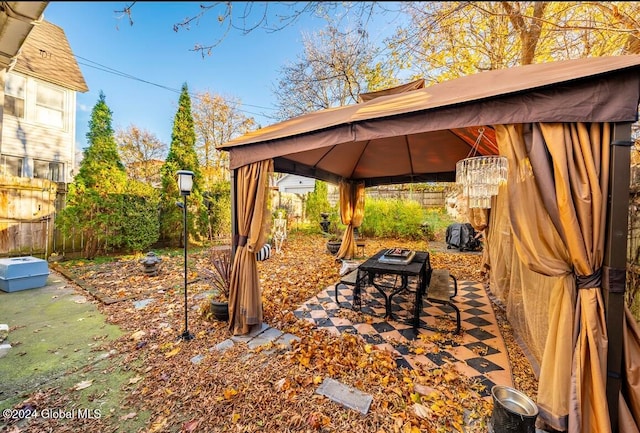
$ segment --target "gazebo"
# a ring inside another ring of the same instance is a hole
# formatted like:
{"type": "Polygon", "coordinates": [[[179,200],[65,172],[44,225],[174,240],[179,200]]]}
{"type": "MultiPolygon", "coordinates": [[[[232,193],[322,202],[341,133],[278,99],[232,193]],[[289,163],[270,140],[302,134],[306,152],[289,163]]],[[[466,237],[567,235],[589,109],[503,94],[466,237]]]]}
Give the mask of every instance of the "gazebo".
{"type": "Polygon", "coordinates": [[[640,97],[640,55],[578,59],[490,71],[400,93],[390,92],[358,104],[307,114],[254,131],[220,146],[229,153],[232,172],[232,222],[234,252],[229,327],[236,334],[244,334],[263,320],[255,255],[264,242],[268,218],[265,206],[269,171],[297,174],[340,184],[342,220],[348,225],[340,254],[348,256],[353,249],[353,231],[363,221],[362,201],[365,186],[426,181],[454,181],[456,163],[472,154],[505,156],[508,161],[507,181],[492,200],[491,209],[472,212],[472,224],[487,230],[487,263],[491,268],[490,288],[508,307],[508,317],[538,363],[539,378],[538,405],[543,426],[570,432],[637,432],[640,421],[640,377],[637,363],[640,343],[637,325],[625,307],[626,264],[631,124],[637,120],[640,97]]]}

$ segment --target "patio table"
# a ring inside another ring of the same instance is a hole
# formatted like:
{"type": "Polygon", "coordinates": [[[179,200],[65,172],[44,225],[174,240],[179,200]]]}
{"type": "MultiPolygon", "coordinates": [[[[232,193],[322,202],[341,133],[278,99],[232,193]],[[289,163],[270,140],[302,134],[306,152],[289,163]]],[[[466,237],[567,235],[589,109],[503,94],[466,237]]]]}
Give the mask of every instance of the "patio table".
{"type": "Polygon", "coordinates": [[[413,318],[413,327],[418,329],[422,304],[422,298],[429,283],[431,272],[429,252],[417,251],[410,263],[404,264],[385,263],[378,260],[388,249],[381,250],[358,267],[358,276],[353,293],[353,307],[357,310],[361,309],[361,292],[366,284],[373,286],[385,299],[385,318],[393,318],[391,306],[393,296],[409,289],[409,278],[418,278],[417,287],[415,291],[413,318]],[[396,276],[394,284],[383,283],[383,277],[388,275],[396,276]],[[401,284],[396,285],[399,275],[401,284]]]}

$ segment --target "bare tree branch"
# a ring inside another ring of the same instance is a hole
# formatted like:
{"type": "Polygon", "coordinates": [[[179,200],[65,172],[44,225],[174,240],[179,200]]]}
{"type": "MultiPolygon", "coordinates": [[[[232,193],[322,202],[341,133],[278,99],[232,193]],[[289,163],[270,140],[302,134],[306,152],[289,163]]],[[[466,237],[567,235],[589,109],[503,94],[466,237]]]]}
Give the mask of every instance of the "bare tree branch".
{"type": "MultiPolygon", "coordinates": [[[[268,33],[278,32],[298,22],[301,18],[310,16],[326,20],[333,19],[339,15],[343,18],[354,17],[359,23],[368,24],[375,12],[379,11],[385,13],[393,10],[381,2],[344,2],[322,1],[300,2],[276,2],[262,1],[240,3],[240,2],[225,1],[225,2],[200,3],[198,12],[173,25],[173,30],[177,32],[181,30],[189,30],[192,25],[201,25],[206,16],[216,14],[214,23],[209,22],[215,35],[212,42],[196,43],[192,51],[200,52],[202,56],[210,55],[216,47],[220,45],[233,30],[245,35],[260,29],[268,33]]],[[[133,26],[132,8],[136,1],[115,12],[121,14],[120,18],[127,16],[133,26]]]]}
{"type": "Polygon", "coordinates": [[[114,12],[121,15],[117,17],[117,19],[121,19],[126,16],[128,18],[130,26],[133,26],[132,10],[133,6],[137,3],[134,0],[131,4],[127,5],[122,9],[124,10],[115,10],[114,12]]]}

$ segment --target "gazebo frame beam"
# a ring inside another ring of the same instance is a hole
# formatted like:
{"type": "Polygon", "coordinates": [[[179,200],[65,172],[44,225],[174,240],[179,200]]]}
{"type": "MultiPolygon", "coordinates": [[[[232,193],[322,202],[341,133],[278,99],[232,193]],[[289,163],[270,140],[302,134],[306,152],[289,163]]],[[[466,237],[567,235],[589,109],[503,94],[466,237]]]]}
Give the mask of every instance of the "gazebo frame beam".
{"type": "Polygon", "coordinates": [[[612,432],[616,433],[619,429],[618,411],[622,377],[624,373],[623,366],[623,337],[626,276],[629,199],[630,171],[630,148],[633,144],[631,137],[631,123],[615,123],[611,143],[610,186],[607,201],[607,223],[605,243],[605,253],[603,265],[603,296],[605,308],[608,338],[607,367],[607,380],[606,389],[608,406],[612,432]]]}

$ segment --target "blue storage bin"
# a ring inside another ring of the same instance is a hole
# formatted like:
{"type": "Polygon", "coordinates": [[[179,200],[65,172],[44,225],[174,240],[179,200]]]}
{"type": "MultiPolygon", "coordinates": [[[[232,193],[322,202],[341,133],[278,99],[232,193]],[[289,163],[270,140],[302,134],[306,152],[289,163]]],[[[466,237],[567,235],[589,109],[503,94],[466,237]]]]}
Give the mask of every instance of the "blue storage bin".
{"type": "Polygon", "coordinates": [[[42,287],[46,284],[47,277],[50,274],[47,261],[30,256],[24,257],[6,258],[0,259],[0,290],[7,292],[11,292],[42,287]]]}

